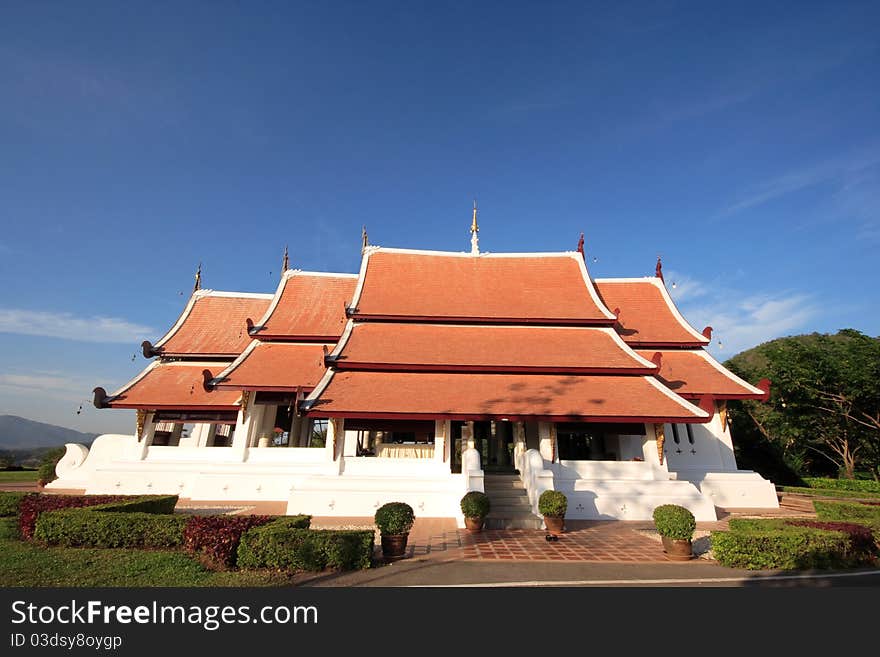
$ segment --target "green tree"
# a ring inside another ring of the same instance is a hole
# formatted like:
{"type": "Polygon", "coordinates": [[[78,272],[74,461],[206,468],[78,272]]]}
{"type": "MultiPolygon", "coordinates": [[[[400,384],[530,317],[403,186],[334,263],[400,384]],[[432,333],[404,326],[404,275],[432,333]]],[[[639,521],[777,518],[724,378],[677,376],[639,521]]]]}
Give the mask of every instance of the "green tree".
{"type": "Polygon", "coordinates": [[[876,479],[880,474],[880,340],[851,329],[844,329],[834,335],[817,333],[774,340],[742,353],[726,362],[726,366],[748,380],[767,377],[774,383],[769,404],[747,401],[731,404],[731,413],[739,432],[744,425],[780,447],[788,464],[803,473],[822,469],[822,459],[834,465],[843,476],[852,478],[859,469],[871,469],[876,479]]]}

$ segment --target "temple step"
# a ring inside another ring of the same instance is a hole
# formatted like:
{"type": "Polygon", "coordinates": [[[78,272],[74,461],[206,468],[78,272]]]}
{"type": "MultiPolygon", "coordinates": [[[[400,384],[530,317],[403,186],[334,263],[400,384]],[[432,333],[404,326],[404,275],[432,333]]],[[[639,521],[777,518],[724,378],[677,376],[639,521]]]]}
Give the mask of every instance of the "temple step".
{"type": "Polygon", "coordinates": [[[486,474],[484,478],[484,489],[490,500],[491,510],[485,521],[485,528],[490,529],[540,529],[543,521],[531,512],[531,505],[523,485],[518,475],[514,474],[486,474]]]}

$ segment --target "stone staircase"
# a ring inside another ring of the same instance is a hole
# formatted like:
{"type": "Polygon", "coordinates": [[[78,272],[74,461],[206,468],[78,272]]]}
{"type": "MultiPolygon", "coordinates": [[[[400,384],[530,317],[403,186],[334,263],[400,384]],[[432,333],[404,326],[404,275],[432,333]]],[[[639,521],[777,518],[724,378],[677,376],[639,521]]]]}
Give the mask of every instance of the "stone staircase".
{"type": "Polygon", "coordinates": [[[484,477],[484,489],[490,500],[491,510],[485,521],[484,528],[489,529],[540,529],[542,524],[541,518],[532,514],[527,494],[518,475],[514,474],[486,473],[484,477]]]}

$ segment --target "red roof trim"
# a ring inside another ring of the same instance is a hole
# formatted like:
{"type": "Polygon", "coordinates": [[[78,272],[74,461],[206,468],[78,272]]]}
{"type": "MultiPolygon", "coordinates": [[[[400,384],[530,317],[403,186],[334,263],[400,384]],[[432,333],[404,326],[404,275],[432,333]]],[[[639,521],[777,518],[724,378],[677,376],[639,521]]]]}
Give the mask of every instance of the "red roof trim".
{"type": "Polygon", "coordinates": [[[507,419],[511,421],[587,422],[608,423],[708,423],[713,418],[683,417],[604,416],[558,415],[477,414],[422,414],[379,412],[359,412],[353,413],[341,411],[321,411],[319,406],[304,413],[307,417],[328,418],[353,418],[395,420],[451,420],[476,421],[498,419],[507,419]]]}
{"type": "Polygon", "coordinates": [[[617,320],[613,318],[609,319],[570,319],[548,318],[531,318],[513,317],[507,318],[460,316],[418,316],[361,314],[354,310],[349,310],[349,317],[358,321],[372,321],[427,322],[433,324],[458,323],[473,324],[502,324],[521,325],[530,324],[551,325],[604,326],[612,326],[617,320]]]}
{"type": "Polygon", "coordinates": [[[124,402],[120,403],[109,401],[106,406],[110,408],[127,409],[164,410],[182,410],[205,411],[240,411],[240,405],[198,405],[150,404],[129,404],[124,402]]]}
{"type": "Polygon", "coordinates": [[[656,374],[657,369],[652,367],[636,368],[611,368],[528,366],[488,366],[444,364],[440,365],[412,364],[396,364],[349,361],[344,359],[330,360],[327,364],[339,370],[413,371],[428,372],[450,372],[503,373],[568,374],[627,375],[651,375],[656,374]]]}

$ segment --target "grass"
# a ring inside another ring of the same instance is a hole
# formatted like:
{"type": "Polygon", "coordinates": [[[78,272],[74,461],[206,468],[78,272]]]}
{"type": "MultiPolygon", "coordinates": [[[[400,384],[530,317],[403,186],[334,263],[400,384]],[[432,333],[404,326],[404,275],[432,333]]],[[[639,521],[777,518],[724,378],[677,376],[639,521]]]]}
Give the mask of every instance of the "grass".
{"type": "Polygon", "coordinates": [[[778,488],[783,492],[802,494],[808,496],[827,498],[834,498],[851,500],[860,498],[863,499],[880,499],[880,494],[876,493],[866,492],[849,491],[836,489],[822,489],[802,487],[784,486],[778,488]]]}
{"type": "Polygon", "coordinates": [[[38,477],[38,474],[36,470],[28,470],[16,471],[0,471],[0,483],[7,482],[25,482],[36,481],[38,477]]]}
{"type": "Polygon", "coordinates": [[[290,585],[293,581],[290,575],[268,571],[240,571],[216,572],[206,569],[197,561],[181,551],[158,550],[54,548],[46,548],[18,540],[15,518],[2,518],[0,522],[0,586],[63,587],[104,587],[123,586],[146,587],[253,587],[290,585]]]}

